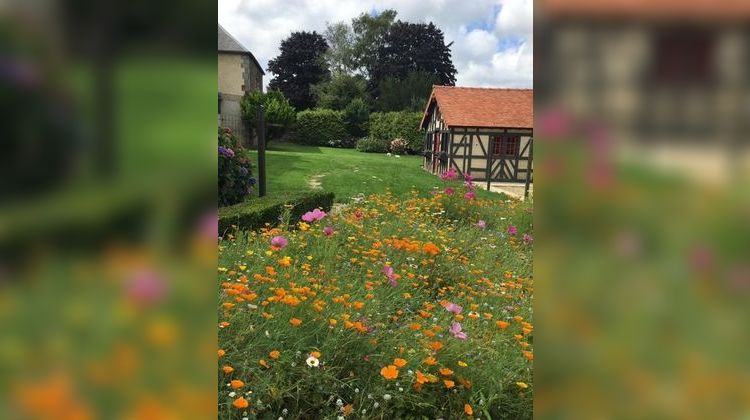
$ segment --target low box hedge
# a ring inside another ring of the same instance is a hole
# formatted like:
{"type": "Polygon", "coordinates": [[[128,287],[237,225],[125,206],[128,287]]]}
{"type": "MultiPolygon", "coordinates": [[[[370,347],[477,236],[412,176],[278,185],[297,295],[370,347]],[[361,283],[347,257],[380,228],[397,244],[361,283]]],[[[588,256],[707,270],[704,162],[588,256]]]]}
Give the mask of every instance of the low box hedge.
{"type": "Polygon", "coordinates": [[[283,213],[285,204],[292,205],[292,220],[297,220],[305,213],[315,208],[320,208],[326,211],[330,211],[334,198],[334,194],[330,192],[315,192],[306,191],[302,192],[293,192],[257,198],[253,198],[241,203],[219,209],[219,235],[223,235],[235,225],[238,230],[251,230],[263,228],[267,222],[272,225],[277,225],[279,216],[283,213]]]}

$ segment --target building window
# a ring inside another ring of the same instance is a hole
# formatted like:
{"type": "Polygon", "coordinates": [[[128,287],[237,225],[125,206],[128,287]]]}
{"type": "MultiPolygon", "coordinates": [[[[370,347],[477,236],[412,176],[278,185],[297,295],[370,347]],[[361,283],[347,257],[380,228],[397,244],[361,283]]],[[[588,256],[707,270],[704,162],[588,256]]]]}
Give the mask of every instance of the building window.
{"type": "Polygon", "coordinates": [[[703,85],[711,82],[715,75],[715,35],[711,31],[692,28],[664,28],[656,32],[653,45],[654,57],[653,77],[656,82],[662,84],[682,84],[703,85]]]}
{"type": "Polygon", "coordinates": [[[493,136],[491,139],[491,149],[493,157],[510,156],[514,157],[519,153],[520,147],[520,136],[493,136]]]}

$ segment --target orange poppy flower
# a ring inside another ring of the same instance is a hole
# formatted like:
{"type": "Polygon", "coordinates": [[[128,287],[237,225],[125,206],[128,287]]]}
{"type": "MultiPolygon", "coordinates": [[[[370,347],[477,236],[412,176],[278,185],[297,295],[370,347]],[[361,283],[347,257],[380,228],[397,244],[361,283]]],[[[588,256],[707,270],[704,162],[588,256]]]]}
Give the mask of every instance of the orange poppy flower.
{"type": "Polygon", "coordinates": [[[451,369],[447,368],[440,368],[439,371],[443,376],[450,376],[454,373],[451,369]]]}
{"type": "Polygon", "coordinates": [[[410,329],[414,331],[421,329],[421,324],[417,323],[411,323],[409,326],[410,329]]]}
{"type": "Polygon", "coordinates": [[[236,380],[236,379],[230,382],[231,387],[234,389],[238,389],[244,386],[244,382],[240,380],[236,380]]]}
{"type": "Polygon", "coordinates": [[[497,321],[496,323],[497,327],[501,329],[505,329],[510,325],[508,322],[504,321],[497,321]]]}
{"type": "Polygon", "coordinates": [[[226,354],[225,350],[221,349],[219,349],[218,352],[218,357],[222,357],[226,354]]]}
{"type": "Polygon", "coordinates": [[[383,377],[388,380],[396,379],[398,376],[399,372],[395,365],[388,365],[387,367],[383,367],[380,372],[383,377]]]}
{"type": "Polygon", "coordinates": [[[399,358],[395,358],[393,364],[396,366],[400,368],[403,368],[405,365],[406,367],[407,362],[406,360],[399,358]]]}
{"type": "Polygon", "coordinates": [[[260,359],[259,362],[260,365],[266,368],[270,368],[270,367],[267,362],[263,359],[260,359]]]}
{"type": "Polygon", "coordinates": [[[438,341],[434,341],[429,343],[429,348],[433,350],[433,351],[437,351],[444,347],[444,344],[438,341]]]}
{"type": "Polygon", "coordinates": [[[437,361],[434,357],[429,357],[423,360],[423,364],[430,366],[436,365],[437,361]]]}
{"type": "Polygon", "coordinates": [[[455,382],[450,380],[446,380],[448,379],[444,380],[443,379],[444,384],[447,389],[451,389],[451,388],[455,387],[455,382]]]}
{"type": "Polygon", "coordinates": [[[269,357],[273,359],[277,359],[280,357],[280,353],[278,350],[274,350],[269,353],[269,357]]]}
{"type": "Polygon", "coordinates": [[[302,324],[302,320],[301,320],[297,318],[291,318],[290,321],[289,321],[292,326],[297,327],[302,324]]]}
{"type": "Polygon", "coordinates": [[[249,406],[249,402],[242,397],[235,399],[232,405],[236,408],[239,409],[244,409],[248,407],[249,406]]]}
{"type": "Polygon", "coordinates": [[[227,365],[222,367],[222,371],[226,374],[229,374],[233,372],[234,370],[234,368],[230,366],[227,365]]]}
{"type": "Polygon", "coordinates": [[[473,409],[470,404],[465,404],[464,408],[464,412],[468,415],[470,416],[473,415],[473,409]]]}
{"type": "Polygon", "coordinates": [[[524,351],[522,352],[524,356],[524,357],[528,359],[529,361],[533,361],[534,357],[533,352],[529,351],[524,351]]]}

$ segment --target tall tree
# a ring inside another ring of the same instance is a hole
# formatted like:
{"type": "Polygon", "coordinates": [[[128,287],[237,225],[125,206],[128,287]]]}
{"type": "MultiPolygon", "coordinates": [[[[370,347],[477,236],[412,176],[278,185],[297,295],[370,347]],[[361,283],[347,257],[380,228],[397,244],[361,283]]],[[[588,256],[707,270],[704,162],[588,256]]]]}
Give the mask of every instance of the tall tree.
{"type": "Polygon", "coordinates": [[[370,87],[373,91],[375,97],[379,96],[379,86],[388,76],[404,80],[410,72],[419,72],[432,75],[437,83],[444,85],[455,85],[456,70],[452,62],[450,47],[445,45],[443,32],[432,23],[426,24],[417,24],[398,21],[393,24],[385,35],[384,41],[377,49],[376,58],[369,71],[370,79],[370,87]]]}
{"type": "Polygon", "coordinates": [[[351,26],[342,21],[335,23],[327,23],[324,35],[329,47],[325,55],[326,61],[328,62],[329,68],[333,74],[352,74],[356,70],[357,66],[353,56],[355,39],[351,26]]]}
{"type": "Polygon", "coordinates": [[[379,96],[375,104],[377,109],[381,111],[411,111],[416,112],[424,110],[425,104],[432,90],[432,85],[437,82],[436,77],[430,73],[420,72],[410,72],[404,78],[390,77],[386,77],[379,85],[379,96]]]}
{"type": "Polygon", "coordinates": [[[367,102],[368,98],[366,91],[367,82],[361,75],[353,76],[346,74],[334,74],[330,79],[318,84],[313,87],[313,92],[316,97],[318,107],[327,108],[337,110],[343,110],[354,98],[360,98],[367,102]]]}
{"type": "Polygon", "coordinates": [[[364,13],[352,20],[352,29],[354,36],[354,41],[352,49],[352,57],[355,69],[369,78],[371,76],[370,71],[375,65],[377,61],[377,52],[383,45],[396,17],[397,13],[394,9],[387,9],[376,15],[372,15],[364,13]]]}
{"type": "Polygon", "coordinates": [[[324,55],[328,49],[328,45],[322,35],[315,32],[295,32],[282,42],[279,56],[269,61],[268,70],[275,75],[269,83],[268,89],[279,89],[283,94],[297,110],[309,109],[315,105],[315,98],[311,90],[312,85],[319,83],[329,77],[330,73],[325,62],[324,55]]]}

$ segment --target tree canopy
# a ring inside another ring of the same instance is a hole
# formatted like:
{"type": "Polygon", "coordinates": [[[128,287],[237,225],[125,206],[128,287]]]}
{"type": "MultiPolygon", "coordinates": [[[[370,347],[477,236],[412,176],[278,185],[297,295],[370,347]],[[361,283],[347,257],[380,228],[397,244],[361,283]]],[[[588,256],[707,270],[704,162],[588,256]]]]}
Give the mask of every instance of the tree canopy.
{"type": "Polygon", "coordinates": [[[432,23],[426,24],[422,23],[418,24],[399,21],[392,25],[386,34],[383,43],[379,47],[376,54],[376,59],[370,70],[370,86],[378,97],[380,83],[389,77],[403,79],[413,72],[419,72],[433,76],[437,84],[446,85],[455,85],[456,77],[456,70],[452,62],[450,48],[445,45],[443,32],[432,23]]]}
{"type": "Polygon", "coordinates": [[[312,86],[328,78],[330,74],[324,55],[328,49],[328,45],[324,37],[316,32],[301,32],[294,32],[286,39],[282,41],[279,56],[269,61],[268,70],[275,75],[269,84],[268,89],[279,89],[297,110],[307,109],[315,106],[315,98],[311,90],[312,86]]]}

